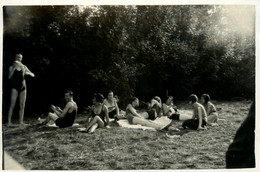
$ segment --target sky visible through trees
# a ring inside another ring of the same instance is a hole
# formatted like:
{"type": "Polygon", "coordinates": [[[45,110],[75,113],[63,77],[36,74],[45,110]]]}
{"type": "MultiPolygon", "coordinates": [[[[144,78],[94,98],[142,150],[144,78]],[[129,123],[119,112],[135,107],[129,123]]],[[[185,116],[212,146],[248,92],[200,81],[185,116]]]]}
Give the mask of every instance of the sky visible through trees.
{"type": "Polygon", "coordinates": [[[229,100],[234,97],[255,98],[255,5],[206,5],[140,6],[78,6],[4,6],[3,68],[4,92],[3,98],[5,110],[9,102],[10,89],[7,77],[8,69],[17,53],[21,53],[24,57],[23,62],[37,77],[27,79],[28,94],[26,107],[32,107],[26,110],[29,114],[42,113],[48,111],[50,104],[59,104],[65,90],[69,89],[74,92],[76,100],[81,107],[85,107],[91,104],[93,93],[100,92],[106,95],[108,90],[113,90],[120,98],[120,106],[124,109],[128,99],[132,96],[136,96],[145,101],[149,101],[153,97],[157,95],[163,98],[168,94],[174,96],[175,100],[186,100],[189,94],[194,93],[200,95],[207,92],[214,99],[229,100]]]}

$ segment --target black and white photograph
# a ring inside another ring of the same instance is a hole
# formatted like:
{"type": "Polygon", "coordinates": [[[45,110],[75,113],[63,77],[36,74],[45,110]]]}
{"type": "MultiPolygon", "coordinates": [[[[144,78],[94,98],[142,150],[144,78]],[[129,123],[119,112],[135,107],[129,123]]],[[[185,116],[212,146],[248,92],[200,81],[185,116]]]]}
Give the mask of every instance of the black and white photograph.
{"type": "Polygon", "coordinates": [[[226,4],[209,3],[201,4],[126,4],[45,4],[17,4],[7,3],[2,5],[2,44],[1,48],[2,86],[2,159],[2,170],[99,170],[214,170],[237,169],[256,170],[256,129],[255,110],[257,106],[256,89],[257,39],[257,11],[259,7],[256,3],[226,4]]]}

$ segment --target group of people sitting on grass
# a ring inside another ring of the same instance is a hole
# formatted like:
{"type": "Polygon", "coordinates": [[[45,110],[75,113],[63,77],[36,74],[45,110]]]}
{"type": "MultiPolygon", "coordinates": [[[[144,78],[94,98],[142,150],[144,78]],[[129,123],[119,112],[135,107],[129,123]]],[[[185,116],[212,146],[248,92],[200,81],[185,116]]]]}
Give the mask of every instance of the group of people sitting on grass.
{"type": "MultiPolygon", "coordinates": [[[[127,106],[124,115],[119,115],[121,114],[117,104],[118,98],[114,96],[112,91],[109,91],[106,99],[104,99],[103,95],[99,93],[94,94],[93,101],[93,105],[91,109],[91,113],[87,116],[86,131],[94,131],[96,126],[102,128],[109,124],[109,118],[117,120],[122,118],[126,118],[130,124],[138,124],[154,128],[160,130],[168,126],[161,126],[153,122],[157,117],[166,116],[172,120],[183,120],[183,128],[198,129],[204,129],[207,124],[215,123],[218,119],[218,115],[215,107],[210,101],[209,95],[203,94],[201,98],[204,105],[198,104],[198,99],[196,95],[190,95],[189,100],[193,107],[193,115],[192,117],[179,113],[177,109],[173,104],[173,98],[169,95],[163,104],[160,97],[156,96],[148,103],[146,108],[142,112],[136,109],[139,105],[139,98],[133,97],[127,106]]],[[[19,121],[20,125],[25,125],[23,121],[26,96],[26,87],[25,76],[28,75],[32,77],[36,77],[22,62],[23,57],[22,54],[16,54],[13,64],[10,67],[8,77],[10,79],[11,89],[11,99],[8,114],[8,126],[12,125],[11,120],[18,95],[19,97],[20,108],[19,111],[19,121]]],[[[77,113],[78,106],[73,100],[73,94],[71,91],[67,91],[64,96],[66,104],[63,110],[56,106],[50,106],[53,112],[48,114],[46,119],[41,120],[44,125],[51,121],[55,122],[56,125],[62,128],[73,126],[77,113]]]]}
{"type": "MultiPolygon", "coordinates": [[[[147,107],[142,110],[136,110],[139,105],[139,99],[135,97],[131,98],[130,102],[126,107],[125,113],[121,113],[117,103],[119,99],[114,95],[112,91],[109,91],[107,97],[105,100],[103,95],[99,93],[95,93],[92,100],[93,104],[89,113],[86,118],[86,129],[83,131],[93,133],[96,128],[103,128],[109,126],[110,119],[114,119],[115,122],[121,119],[127,119],[130,124],[138,124],[144,126],[151,127],[157,130],[161,130],[170,126],[171,123],[162,126],[152,121],[159,117],[165,116],[172,120],[178,120],[183,121],[182,127],[185,129],[187,128],[195,130],[205,130],[207,125],[214,125],[218,120],[218,114],[215,106],[210,100],[210,96],[207,94],[203,94],[201,98],[203,105],[198,102],[198,98],[195,94],[189,95],[189,104],[191,104],[193,108],[193,115],[191,116],[184,114],[179,112],[176,107],[173,103],[173,97],[169,96],[166,98],[165,103],[162,103],[160,97],[156,96],[148,103],[146,103],[147,107]]],[[[72,126],[75,120],[77,113],[77,104],[73,100],[73,94],[71,91],[67,91],[64,96],[66,104],[63,110],[58,107],[51,105],[52,112],[48,114],[47,118],[41,121],[42,124],[46,124],[50,122],[50,121],[54,121],[58,127],[63,128],[72,126]]]]}

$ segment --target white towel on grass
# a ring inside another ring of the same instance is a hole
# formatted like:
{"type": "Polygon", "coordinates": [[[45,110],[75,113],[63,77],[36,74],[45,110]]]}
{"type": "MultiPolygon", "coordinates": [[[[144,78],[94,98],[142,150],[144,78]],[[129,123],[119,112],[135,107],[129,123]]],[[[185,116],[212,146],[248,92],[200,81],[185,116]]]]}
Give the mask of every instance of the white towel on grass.
{"type": "MultiPolygon", "coordinates": [[[[122,120],[117,121],[119,125],[120,126],[126,128],[140,129],[145,130],[149,130],[156,131],[156,129],[153,129],[155,128],[139,125],[129,124],[128,120],[126,119],[122,120]]],[[[164,126],[168,124],[170,124],[168,123],[172,121],[168,118],[169,117],[163,116],[158,118],[157,118],[153,121],[152,122],[156,123],[161,126],[163,127],[164,126]]],[[[190,110],[178,110],[178,111],[181,115],[185,115],[187,119],[192,117],[192,111],[190,110]]]]}
{"type": "MultiPolygon", "coordinates": [[[[156,129],[155,128],[139,125],[129,124],[128,120],[124,119],[125,120],[121,120],[117,121],[119,125],[120,126],[126,128],[140,129],[145,130],[149,130],[156,131],[156,129]]],[[[170,123],[171,121],[170,119],[164,116],[159,118],[158,118],[153,121],[151,121],[163,127],[164,126],[170,123]]]]}

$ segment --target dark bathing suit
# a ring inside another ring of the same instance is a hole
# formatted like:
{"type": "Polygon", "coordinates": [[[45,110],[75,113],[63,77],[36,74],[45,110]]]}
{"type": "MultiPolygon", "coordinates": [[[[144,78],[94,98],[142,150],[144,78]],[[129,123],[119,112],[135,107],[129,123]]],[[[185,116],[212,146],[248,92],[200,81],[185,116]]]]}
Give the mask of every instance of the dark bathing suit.
{"type": "Polygon", "coordinates": [[[21,92],[25,90],[26,89],[26,85],[25,85],[23,72],[21,69],[20,71],[16,69],[15,70],[11,79],[11,88],[17,90],[19,92],[21,92]]]}
{"type": "Polygon", "coordinates": [[[64,117],[58,118],[55,122],[58,127],[63,128],[69,127],[72,126],[75,120],[77,113],[76,107],[72,112],[69,113],[69,112],[66,113],[64,117]]]}
{"type": "Polygon", "coordinates": [[[126,109],[126,113],[127,119],[130,124],[133,124],[133,120],[134,116],[129,109],[126,109]]]}
{"type": "MultiPolygon", "coordinates": [[[[116,109],[114,109],[108,113],[109,117],[110,118],[114,118],[117,113],[116,109]]],[[[113,108],[115,107],[111,107],[109,108],[113,108]]]]}
{"type": "Polygon", "coordinates": [[[91,114],[93,117],[94,119],[95,116],[99,116],[103,121],[106,127],[107,123],[106,121],[105,123],[105,113],[103,109],[104,108],[104,104],[103,106],[102,104],[101,111],[99,114],[95,114],[94,112],[94,108],[91,113],[91,114]]]}

